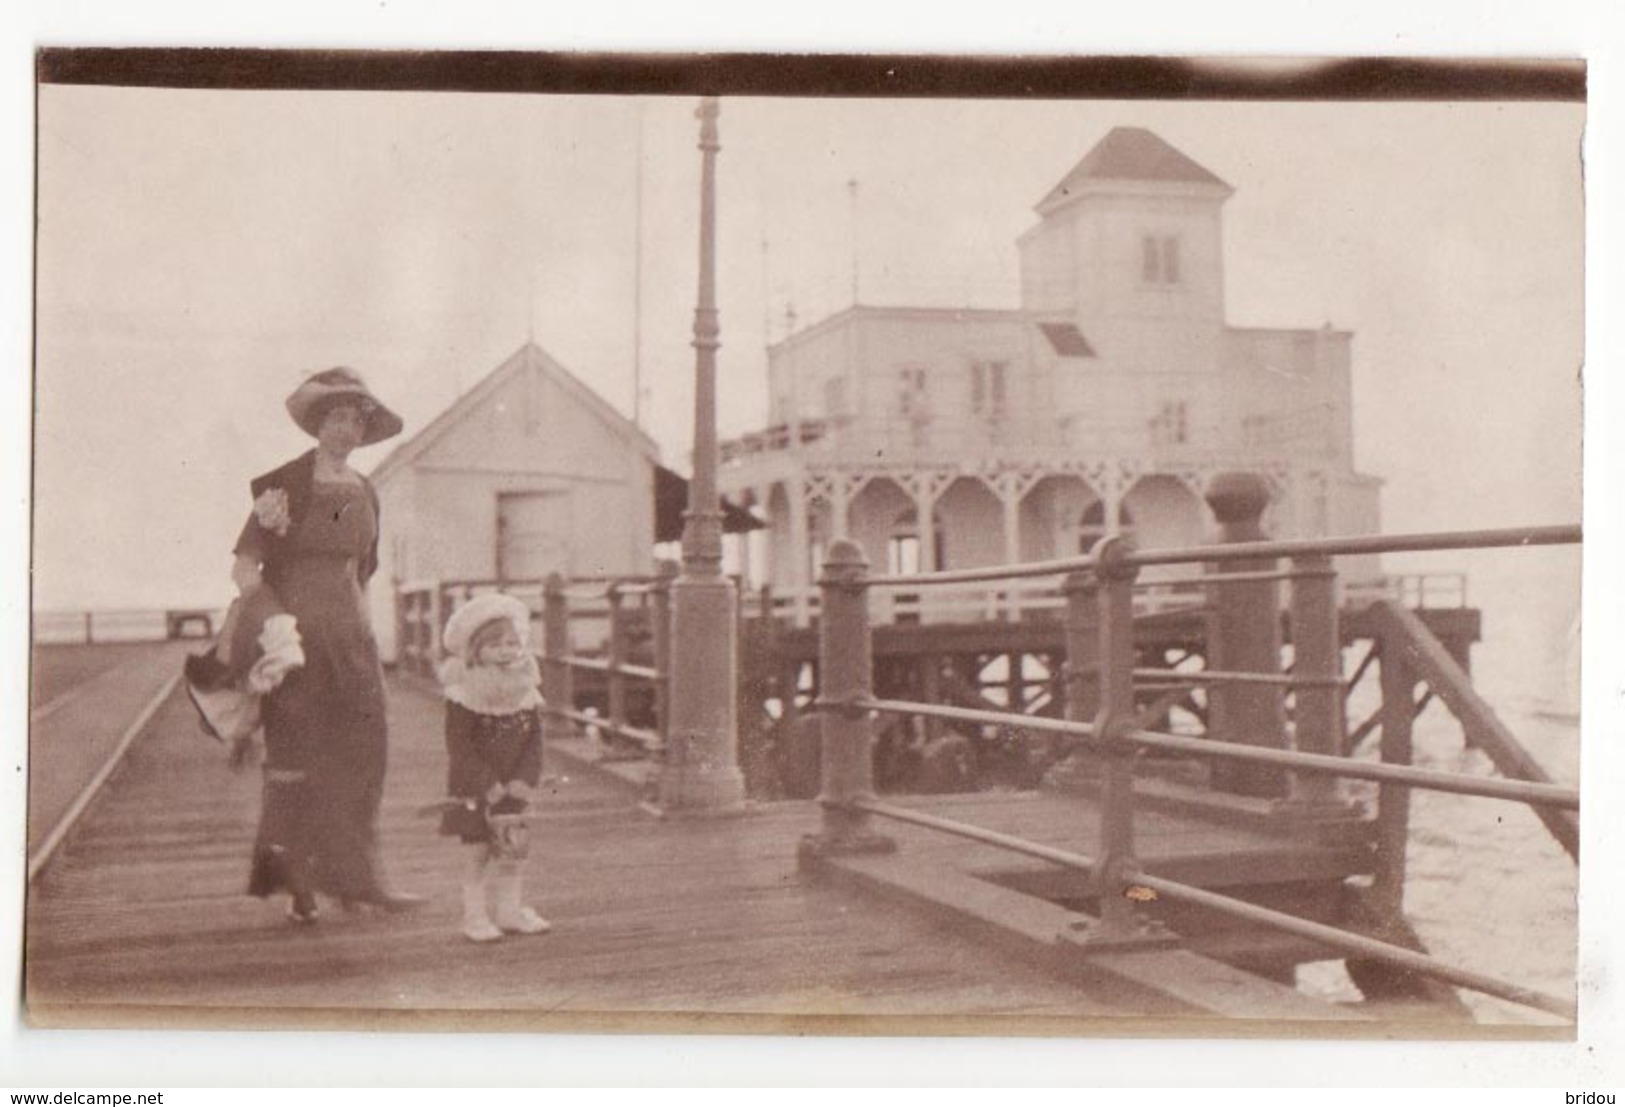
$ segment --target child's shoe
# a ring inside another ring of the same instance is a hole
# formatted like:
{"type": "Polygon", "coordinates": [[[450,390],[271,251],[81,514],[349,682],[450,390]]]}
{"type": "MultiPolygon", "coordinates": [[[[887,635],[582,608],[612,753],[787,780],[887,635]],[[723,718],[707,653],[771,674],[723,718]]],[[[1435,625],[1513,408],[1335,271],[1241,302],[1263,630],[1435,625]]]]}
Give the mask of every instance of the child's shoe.
{"type": "Polygon", "coordinates": [[[494,906],[493,921],[503,932],[521,934],[540,934],[550,930],[552,925],[529,907],[521,904],[521,877],[516,873],[502,873],[492,878],[494,906]]]}
{"type": "Polygon", "coordinates": [[[500,940],[504,935],[504,931],[496,926],[489,918],[482,917],[465,919],[462,931],[465,937],[474,942],[482,943],[500,940]]]}
{"type": "Polygon", "coordinates": [[[523,934],[539,934],[551,930],[551,923],[537,914],[531,907],[523,906],[513,913],[500,915],[498,921],[501,932],[523,934]]]}

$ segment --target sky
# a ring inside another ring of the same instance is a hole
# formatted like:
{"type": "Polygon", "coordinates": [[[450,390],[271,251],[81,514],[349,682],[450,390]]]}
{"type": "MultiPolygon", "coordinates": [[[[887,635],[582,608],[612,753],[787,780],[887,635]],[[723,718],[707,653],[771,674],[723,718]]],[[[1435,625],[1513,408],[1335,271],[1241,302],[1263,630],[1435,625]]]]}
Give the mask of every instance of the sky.
{"type": "MultiPolygon", "coordinates": [[[[358,367],[413,432],[524,343],[533,339],[628,416],[636,413],[675,467],[687,471],[691,424],[699,166],[694,98],[42,87],[39,97],[34,579],[37,610],[221,603],[247,479],[307,446],[280,406],[304,374],[338,363],[358,367]],[[133,555],[109,561],[107,543],[133,555]]],[[[1405,530],[1577,521],[1580,511],[1580,368],[1583,352],[1581,104],[1048,102],[725,98],[717,179],[721,433],[734,435],[764,425],[766,344],[851,302],[1013,308],[1018,298],[1015,239],[1036,221],[1032,206],[1114,125],[1147,126],[1235,187],[1224,214],[1227,316],[1231,325],[1353,330],[1357,463],[1384,480],[1384,527],[1405,530]]],[[[356,455],[363,469],[388,453],[382,445],[356,455]]]]}

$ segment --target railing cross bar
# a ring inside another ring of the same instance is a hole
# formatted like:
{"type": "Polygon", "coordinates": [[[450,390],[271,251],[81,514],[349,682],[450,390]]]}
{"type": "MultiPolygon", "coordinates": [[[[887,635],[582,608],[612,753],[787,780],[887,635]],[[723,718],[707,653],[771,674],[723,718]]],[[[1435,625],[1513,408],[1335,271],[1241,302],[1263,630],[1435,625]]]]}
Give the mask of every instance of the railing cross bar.
{"type": "Polygon", "coordinates": [[[1578,1016],[1574,1003],[1473,971],[1461,969],[1412,950],[1167,879],[1137,871],[1129,875],[1133,882],[1169,899],[1195,904],[1301,936],[1344,952],[1367,957],[1405,968],[1478,992],[1572,1020],[1578,1016]]]}
{"type": "Polygon", "coordinates": [[[1342,678],[1329,677],[1323,678],[1294,676],[1287,674],[1275,674],[1211,670],[1183,671],[1158,668],[1135,668],[1132,673],[1136,680],[1161,680],[1200,684],[1234,683],[1307,688],[1343,688],[1342,678]]]}
{"type": "Polygon", "coordinates": [[[1342,757],[1221,742],[1137,729],[1127,734],[1128,739],[1144,747],[1211,758],[1231,759],[1283,766],[1299,772],[1406,785],[1459,794],[1518,801],[1532,805],[1578,810],[1579,792],[1561,786],[1500,778],[1482,778],[1382,763],[1354,761],[1342,757]]]}

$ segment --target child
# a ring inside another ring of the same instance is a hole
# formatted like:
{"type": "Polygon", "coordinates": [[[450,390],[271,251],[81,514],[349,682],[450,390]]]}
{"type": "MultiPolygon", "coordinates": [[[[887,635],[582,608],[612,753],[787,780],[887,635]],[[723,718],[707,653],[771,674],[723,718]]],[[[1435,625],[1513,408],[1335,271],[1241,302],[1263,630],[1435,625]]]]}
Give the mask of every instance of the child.
{"type": "Polygon", "coordinates": [[[442,638],[449,657],[440,673],[447,701],[445,735],[449,760],[448,791],[452,801],[442,818],[441,833],[462,839],[465,853],[462,877],[464,936],[477,943],[495,940],[507,933],[536,934],[549,930],[551,925],[522,903],[522,864],[526,855],[525,812],[540,775],[542,722],[538,667],[528,647],[531,611],[519,600],[499,593],[485,593],[466,602],[449,620],[442,638]]]}

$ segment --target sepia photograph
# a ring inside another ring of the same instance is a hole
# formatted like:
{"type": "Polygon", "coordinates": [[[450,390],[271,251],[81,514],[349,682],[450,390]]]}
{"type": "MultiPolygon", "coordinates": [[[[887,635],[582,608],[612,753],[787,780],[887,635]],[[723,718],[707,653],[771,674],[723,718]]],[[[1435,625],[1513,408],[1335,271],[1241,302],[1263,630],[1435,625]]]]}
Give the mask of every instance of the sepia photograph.
{"type": "Polygon", "coordinates": [[[1587,69],[1582,61],[961,60],[54,48],[36,54],[31,574],[21,1019],[34,1030],[244,1030],[1572,1042],[1581,1028],[1580,701],[1587,69]]]}

